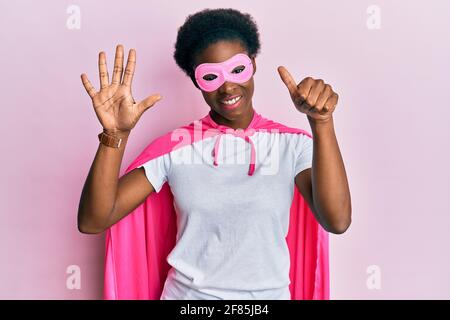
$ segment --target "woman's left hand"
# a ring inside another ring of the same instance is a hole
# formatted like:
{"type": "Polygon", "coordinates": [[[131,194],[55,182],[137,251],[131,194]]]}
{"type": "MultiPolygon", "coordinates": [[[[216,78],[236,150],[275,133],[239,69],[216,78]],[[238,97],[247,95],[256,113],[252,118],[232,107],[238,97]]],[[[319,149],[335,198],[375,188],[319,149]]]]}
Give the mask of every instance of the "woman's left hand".
{"type": "Polygon", "coordinates": [[[311,77],[305,77],[297,86],[294,79],[284,66],[278,67],[278,71],[282,80],[288,88],[292,100],[297,110],[307,115],[309,120],[315,123],[325,123],[332,119],[332,114],[336,107],[338,100],[338,94],[335,93],[330,85],[325,83],[322,79],[314,79],[311,77]]]}

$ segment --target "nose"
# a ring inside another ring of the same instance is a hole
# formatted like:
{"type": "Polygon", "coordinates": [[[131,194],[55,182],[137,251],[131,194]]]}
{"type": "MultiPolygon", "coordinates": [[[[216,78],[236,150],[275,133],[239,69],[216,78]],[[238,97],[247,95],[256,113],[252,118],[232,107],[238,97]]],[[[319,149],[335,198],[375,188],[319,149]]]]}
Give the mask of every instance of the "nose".
{"type": "Polygon", "coordinates": [[[232,82],[226,81],[226,83],[225,81],[221,87],[219,87],[219,93],[224,94],[224,93],[228,94],[232,94],[235,93],[238,85],[237,84],[232,82]]]}

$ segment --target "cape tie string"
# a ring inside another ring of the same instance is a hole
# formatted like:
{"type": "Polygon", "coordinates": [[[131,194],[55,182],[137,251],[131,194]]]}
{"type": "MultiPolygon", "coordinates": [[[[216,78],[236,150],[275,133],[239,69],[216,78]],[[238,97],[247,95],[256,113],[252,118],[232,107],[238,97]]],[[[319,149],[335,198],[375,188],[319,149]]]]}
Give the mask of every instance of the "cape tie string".
{"type": "Polygon", "coordinates": [[[252,135],[255,133],[255,129],[248,129],[244,130],[240,129],[234,130],[227,127],[218,127],[219,135],[215,143],[213,152],[214,158],[214,165],[218,167],[218,162],[217,162],[219,150],[220,142],[222,135],[228,133],[243,139],[251,145],[251,156],[249,168],[248,175],[253,175],[255,169],[256,155],[254,144],[250,137],[252,135]]]}

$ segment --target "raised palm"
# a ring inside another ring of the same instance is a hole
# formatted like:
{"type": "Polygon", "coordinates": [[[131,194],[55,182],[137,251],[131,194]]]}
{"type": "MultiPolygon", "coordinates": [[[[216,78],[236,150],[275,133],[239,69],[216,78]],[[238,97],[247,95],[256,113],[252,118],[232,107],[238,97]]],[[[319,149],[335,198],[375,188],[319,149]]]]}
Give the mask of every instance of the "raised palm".
{"type": "Polygon", "coordinates": [[[109,83],[109,76],[106,63],[106,57],[103,51],[99,53],[99,67],[100,89],[97,93],[84,72],[81,76],[82,83],[92,100],[95,112],[104,129],[114,131],[129,131],[134,128],[137,122],[145,111],[150,108],[158,101],[162,98],[159,94],[152,95],[137,103],[133,99],[131,91],[131,86],[135,68],[136,60],[136,53],[134,49],[130,49],[125,72],[123,68],[124,52],[122,45],[117,45],[116,50],[113,75],[111,83],[109,83]]]}

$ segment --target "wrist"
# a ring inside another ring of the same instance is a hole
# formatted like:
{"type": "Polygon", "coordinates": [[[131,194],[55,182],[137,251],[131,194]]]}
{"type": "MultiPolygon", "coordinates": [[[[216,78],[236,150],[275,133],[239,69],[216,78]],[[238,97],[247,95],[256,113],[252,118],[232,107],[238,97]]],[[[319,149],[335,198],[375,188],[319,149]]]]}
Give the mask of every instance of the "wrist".
{"type": "Polygon", "coordinates": [[[318,120],[313,119],[308,116],[308,119],[313,133],[320,134],[318,133],[334,132],[334,125],[333,118],[331,117],[324,121],[318,120]]]}
{"type": "Polygon", "coordinates": [[[132,130],[128,130],[110,129],[105,129],[104,127],[103,131],[105,134],[119,138],[127,138],[129,135],[131,131],[132,130]]]}

